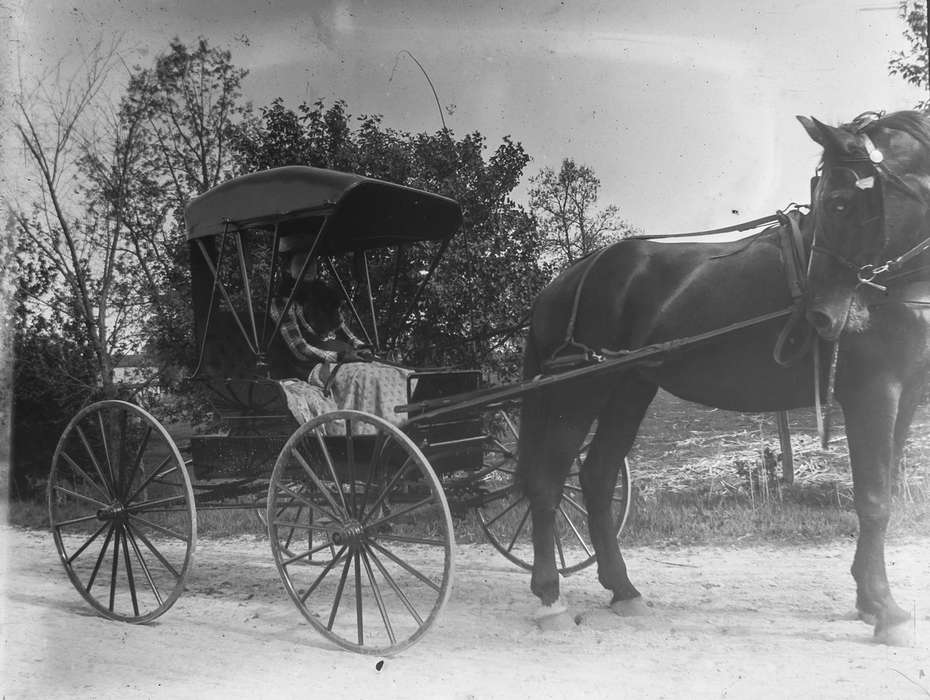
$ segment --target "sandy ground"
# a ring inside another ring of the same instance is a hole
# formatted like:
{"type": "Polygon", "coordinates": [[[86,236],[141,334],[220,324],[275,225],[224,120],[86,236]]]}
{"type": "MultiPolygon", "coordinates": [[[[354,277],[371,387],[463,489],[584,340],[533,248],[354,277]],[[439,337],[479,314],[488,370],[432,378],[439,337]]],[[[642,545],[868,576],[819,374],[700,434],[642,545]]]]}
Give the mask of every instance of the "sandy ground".
{"type": "Polygon", "coordinates": [[[528,589],[529,577],[483,544],[457,548],[454,593],[437,623],[419,643],[397,656],[383,660],[339,650],[317,635],[292,606],[281,586],[266,541],[251,538],[201,541],[187,591],[171,610],[152,624],[137,627],[97,617],[66,580],[50,534],[7,529],[2,532],[7,564],[3,573],[2,688],[3,698],[265,698],[324,698],[723,697],[917,698],[930,696],[930,540],[893,541],[888,546],[889,574],[900,603],[918,609],[918,638],[914,648],[892,648],[871,642],[871,627],[850,618],[854,589],[848,570],[854,544],[793,547],[632,548],[626,554],[634,580],[654,606],[650,618],[621,619],[606,609],[607,598],[591,568],[563,581],[563,594],[582,623],[567,632],[539,632],[531,620],[536,604],[528,589]]]}

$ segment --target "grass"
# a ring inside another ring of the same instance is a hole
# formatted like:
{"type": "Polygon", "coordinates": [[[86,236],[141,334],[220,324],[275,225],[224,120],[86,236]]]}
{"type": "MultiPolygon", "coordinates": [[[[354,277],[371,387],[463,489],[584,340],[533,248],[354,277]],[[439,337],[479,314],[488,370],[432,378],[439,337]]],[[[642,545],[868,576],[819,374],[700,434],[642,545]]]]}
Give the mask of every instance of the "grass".
{"type": "MultiPolygon", "coordinates": [[[[631,514],[622,536],[623,543],[661,545],[817,541],[854,538],[858,528],[852,505],[852,485],[840,412],[836,410],[834,436],[828,450],[821,449],[811,411],[796,411],[790,415],[796,479],[790,486],[781,481],[780,449],[773,416],[730,413],[689,404],[661,392],[649,412],[630,458],[633,483],[631,514]]],[[[897,487],[890,533],[930,535],[930,407],[924,406],[918,412],[906,452],[904,476],[897,487]]],[[[202,536],[264,535],[264,527],[252,508],[198,511],[198,531],[202,536]]],[[[9,503],[9,521],[16,526],[40,529],[48,527],[44,497],[35,501],[16,501],[9,503]]],[[[456,539],[460,542],[483,542],[485,537],[474,513],[456,519],[456,539]]],[[[423,530],[434,529],[434,523],[422,523],[423,530]]]]}

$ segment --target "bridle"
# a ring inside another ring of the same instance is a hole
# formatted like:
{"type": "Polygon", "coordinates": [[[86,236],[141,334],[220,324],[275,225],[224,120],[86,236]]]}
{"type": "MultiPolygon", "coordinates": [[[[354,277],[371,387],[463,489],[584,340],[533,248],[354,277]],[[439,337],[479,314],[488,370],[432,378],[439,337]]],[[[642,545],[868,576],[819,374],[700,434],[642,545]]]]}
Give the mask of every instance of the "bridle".
{"type": "MultiPolygon", "coordinates": [[[[830,169],[843,169],[853,172],[856,177],[855,187],[864,190],[876,188],[876,181],[892,186],[924,206],[928,206],[927,199],[885,163],[884,154],[874,144],[870,137],[862,130],[882,115],[878,113],[870,112],[856,118],[853,123],[854,133],[858,136],[864,155],[849,155],[837,161],[830,169]],[[872,170],[869,175],[863,176],[856,167],[864,163],[872,170]]],[[[875,281],[880,277],[889,275],[899,271],[906,264],[930,248],[929,236],[899,256],[887,259],[883,262],[860,264],[853,262],[835,251],[817,244],[816,239],[812,247],[812,258],[814,253],[826,255],[855,273],[857,280],[857,287],[869,286],[886,294],[887,286],[875,281]]],[[[881,201],[881,191],[876,189],[877,194],[881,201]]],[[[880,218],[884,215],[880,211],[875,218],[880,218]]],[[[878,260],[885,256],[879,252],[878,260]]],[[[865,219],[864,224],[874,219],[865,219]]]]}

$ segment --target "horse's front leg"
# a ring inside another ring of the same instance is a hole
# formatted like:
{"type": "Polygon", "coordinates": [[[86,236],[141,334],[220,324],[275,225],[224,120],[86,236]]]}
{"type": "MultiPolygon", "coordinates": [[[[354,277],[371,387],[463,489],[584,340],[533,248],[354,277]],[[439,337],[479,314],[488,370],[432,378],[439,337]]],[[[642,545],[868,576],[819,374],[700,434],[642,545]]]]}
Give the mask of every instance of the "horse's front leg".
{"type": "MultiPolygon", "coordinates": [[[[857,608],[862,619],[875,624],[875,635],[881,641],[899,644],[909,643],[901,637],[910,630],[909,615],[894,601],[886,575],[884,545],[891,504],[891,469],[894,456],[895,430],[902,390],[900,382],[880,373],[874,373],[858,386],[847,388],[840,397],[844,411],[854,487],[854,501],[859,523],[859,534],[855,556],[851,571],[857,585],[857,608]]],[[[869,375],[857,373],[860,378],[869,375]]]]}

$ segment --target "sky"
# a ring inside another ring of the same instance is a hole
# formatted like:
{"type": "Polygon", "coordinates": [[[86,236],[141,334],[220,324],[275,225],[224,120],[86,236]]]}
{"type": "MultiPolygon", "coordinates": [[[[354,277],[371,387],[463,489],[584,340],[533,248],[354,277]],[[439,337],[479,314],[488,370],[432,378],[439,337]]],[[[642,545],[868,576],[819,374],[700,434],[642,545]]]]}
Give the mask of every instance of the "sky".
{"type": "Polygon", "coordinates": [[[591,167],[602,182],[600,204],[615,204],[629,223],[651,234],[714,228],[769,214],[793,201],[805,202],[819,150],[794,118],[801,113],[832,124],[848,121],[863,111],[910,109],[922,95],[888,72],[890,55],[906,47],[895,0],[819,0],[794,2],[721,0],[670,3],[662,0],[462,2],[384,0],[245,2],[238,0],[2,0],[10,15],[8,62],[28,80],[62,60],[73,63],[100,39],[119,37],[127,63],[149,65],[174,36],[189,44],[199,36],[231,50],[234,63],[249,70],[243,91],[257,108],[281,96],[290,107],[305,101],[345,99],[352,114],[381,114],[386,126],[411,132],[439,130],[442,118],[427,80],[406,51],[416,57],[435,86],[446,123],[459,136],[479,130],[493,149],[506,134],[521,142],[532,158],[515,199],[525,204],[528,177],[545,167],[557,169],[564,157],[591,167]]]}

